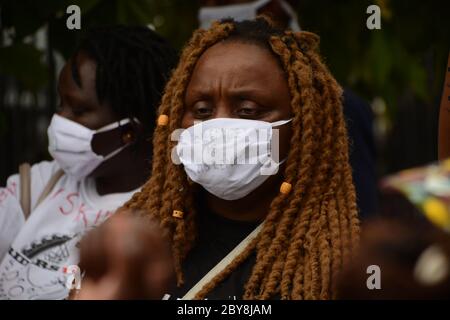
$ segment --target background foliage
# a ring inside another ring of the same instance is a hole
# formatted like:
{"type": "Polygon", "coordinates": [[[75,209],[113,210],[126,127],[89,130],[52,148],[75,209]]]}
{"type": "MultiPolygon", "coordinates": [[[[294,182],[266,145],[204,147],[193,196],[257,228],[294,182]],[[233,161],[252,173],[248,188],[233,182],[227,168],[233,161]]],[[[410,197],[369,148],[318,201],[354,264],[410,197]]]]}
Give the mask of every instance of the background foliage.
{"type": "MultiPolygon", "coordinates": [[[[296,8],[302,29],[318,33],[321,38],[321,51],[332,72],[343,85],[350,88],[370,102],[374,102],[378,141],[380,149],[380,171],[384,173],[427,162],[436,159],[437,110],[449,48],[450,32],[448,14],[450,7],[447,1],[393,0],[358,0],[348,1],[312,0],[300,0],[296,8]],[[382,14],[382,30],[372,30],[366,29],[366,8],[371,4],[380,5],[382,14]]],[[[51,116],[56,104],[55,88],[57,72],[55,68],[54,53],[59,53],[65,58],[69,57],[82,33],[92,26],[112,24],[141,25],[153,25],[157,31],[168,38],[179,50],[197,26],[198,2],[193,0],[123,0],[0,0],[0,10],[2,43],[7,43],[0,48],[0,141],[14,135],[20,135],[22,128],[13,125],[5,113],[5,81],[14,81],[20,93],[27,92],[35,99],[38,92],[45,91],[48,96],[46,113],[51,116]],[[66,25],[66,7],[72,4],[80,6],[82,14],[82,31],[67,30],[66,25]],[[45,26],[48,46],[44,48],[37,47],[29,38],[45,26]]],[[[2,179],[12,172],[22,157],[1,146],[2,154],[16,159],[5,164],[0,173],[2,179]]],[[[29,160],[37,160],[43,154],[34,152],[29,160]]]]}

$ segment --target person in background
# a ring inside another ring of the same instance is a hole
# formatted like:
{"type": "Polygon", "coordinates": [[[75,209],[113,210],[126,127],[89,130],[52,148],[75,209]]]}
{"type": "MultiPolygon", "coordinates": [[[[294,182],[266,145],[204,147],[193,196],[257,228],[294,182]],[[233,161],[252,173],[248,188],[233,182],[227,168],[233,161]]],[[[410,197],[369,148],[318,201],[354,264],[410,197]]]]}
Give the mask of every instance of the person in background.
{"type": "Polygon", "coordinates": [[[78,262],[77,244],[86,231],[100,224],[137,191],[149,177],[152,157],[151,141],[155,120],[155,111],[160,101],[163,89],[177,58],[176,54],[167,41],[148,28],[116,26],[93,29],[89,31],[74,54],[67,62],[60,73],[58,85],[60,104],[48,127],[49,151],[54,160],[21,167],[20,174],[13,175],[7,181],[5,188],[0,189],[0,299],[64,299],[68,292],[64,270],[78,262]]]}
{"type": "MultiPolygon", "coordinates": [[[[371,217],[377,210],[376,150],[373,132],[373,114],[369,105],[350,90],[345,88],[343,92],[343,108],[349,136],[350,160],[353,172],[353,178],[356,190],[360,217],[364,219],[371,217]]],[[[296,32],[300,31],[297,15],[294,9],[299,1],[294,0],[200,0],[201,7],[198,14],[199,23],[201,28],[208,28],[213,21],[229,17],[239,20],[254,19],[257,15],[262,14],[270,17],[276,25],[282,28],[289,28],[296,32]]]]}
{"type": "Polygon", "coordinates": [[[279,27],[285,29],[290,29],[295,32],[301,31],[298,21],[297,15],[294,9],[297,0],[220,0],[200,0],[200,5],[201,7],[198,14],[199,23],[199,27],[205,29],[209,28],[214,21],[220,20],[226,18],[232,18],[238,21],[255,19],[259,15],[263,15],[268,17],[279,27]]]}

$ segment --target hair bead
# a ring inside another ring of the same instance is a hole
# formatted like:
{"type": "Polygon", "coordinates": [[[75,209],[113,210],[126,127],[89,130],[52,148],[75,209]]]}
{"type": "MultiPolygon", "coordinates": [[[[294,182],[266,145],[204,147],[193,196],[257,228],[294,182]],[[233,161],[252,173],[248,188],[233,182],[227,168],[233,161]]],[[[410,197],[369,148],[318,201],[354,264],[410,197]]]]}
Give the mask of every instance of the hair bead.
{"type": "Polygon", "coordinates": [[[285,194],[289,194],[292,188],[292,185],[291,184],[287,182],[283,182],[280,187],[280,193],[285,194]]]}
{"type": "Polygon", "coordinates": [[[181,219],[184,217],[184,212],[179,210],[173,210],[172,216],[176,218],[181,219]]]}
{"type": "Polygon", "coordinates": [[[160,126],[164,126],[168,125],[169,119],[169,117],[167,115],[163,114],[159,116],[157,121],[157,125],[160,126]]]}

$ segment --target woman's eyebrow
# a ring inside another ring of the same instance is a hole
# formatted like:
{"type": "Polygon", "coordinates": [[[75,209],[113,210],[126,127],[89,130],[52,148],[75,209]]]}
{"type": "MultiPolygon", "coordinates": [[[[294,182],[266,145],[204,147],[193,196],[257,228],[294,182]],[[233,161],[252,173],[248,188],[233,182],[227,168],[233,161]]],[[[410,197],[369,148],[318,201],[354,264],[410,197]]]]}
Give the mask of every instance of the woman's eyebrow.
{"type": "MultiPolygon", "coordinates": [[[[271,90],[266,87],[255,86],[251,84],[245,85],[246,84],[232,88],[227,87],[225,94],[230,97],[234,99],[257,99],[272,100],[273,97],[271,93],[271,90]]],[[[211,99],[214,95],[214,90],[212,87],[205,85],[192,87],[186,92],[185,98],[188,100],[186,101],[201,100],[207,100],[211,99]]]]}
{"type": "Polygon", "coordinates": [[[190,99],[194,98],[196,99],[203,98],[207,98],[211,96],[211,94],[210,90],[204,87],[196,87],[198,88],[193,88],[186,92],[186,97],[190,98],[190,99]]]}
{"type": "Polygon", "coordinates": [[[231,96],[242,97],[256,97],[254,96],[261,97],[270,97],[270,91],[265,88],[251,87],[240,87],[238,88],[233,88],[229,89],[229,93],[231,96]]]}

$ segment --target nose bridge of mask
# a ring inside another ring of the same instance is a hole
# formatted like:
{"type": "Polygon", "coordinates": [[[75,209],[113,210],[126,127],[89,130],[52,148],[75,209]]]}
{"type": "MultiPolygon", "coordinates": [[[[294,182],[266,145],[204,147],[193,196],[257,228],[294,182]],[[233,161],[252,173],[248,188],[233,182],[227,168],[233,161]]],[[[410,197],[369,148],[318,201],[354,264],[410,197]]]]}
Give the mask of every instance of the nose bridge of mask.
{"type": "MultiPolygon", "coordinates": [[[[208,133],[213,133],[211,136],[215,137],[220,133],[225,136],[232,135],[244,135],[249,134],[253,131],[262,130],[268,130],[271,128],[271,124],[267,122],[255,120],[246,119],[224,118],[217,118],[201,122],[187,129],[193,136],[198,138],[198,135],[201,134],[202,138],[205,137],[204,133],[208,133]]],[[[205,135],[210,138],[209,134],[205,135]]]]}
{"type": "MultiPolygon", "coordinates": [[[[249,148],[255,152],[256,151],[247,145],[249,143],[255,148],[256,144],[259,151],[263,150],[263,155],[257,154],[260,159],[265,158],[265,151],[269,152],[268,157],[275,156],[274,161],[278,163],[278,155],[272,155],[272,151],[278,153],[278,148],[272,149],[272,143],[278,145],[279,141],[273,141],[273,127],[278,127],[290,122],[293,119],[281,120],[272,123],[258,120],[227,118],[217,118],[198,123],[188,128],[180,135],[179,144],[177,148],[178,153],[187,146],[193,144],[195,149],[202,154],[204,149],[209,150],[215,149],[220,150],[224,148],[229,151],[233,149],[232,157],[237,161],[245,154],[249,154],[249,148]]],[[[177,154],[181,159],[187,161],[187,158],[181,154],[177,154]]],[[[224,157],[229,160],[230,153],[224,157]]],[[[196,161],[200,161],[198,157],[196,161]]],[[[280,136],[276,135],[277,139],[280,136]]]]}
{"type": "MultiPolygon", "coordinates": [[[[97,130],[92,130],[76,122],[56,114],[53,117],[51,125],[48,130],[54,130],[54,134],[49,134],[49,147],[53,149],[60,149],[65,150],[64,146],[71,145],[75,152],[87,152],[85,151],[93,152],[91,145],[92,139],[95,134],[111,131],[132,121],[128,118],[122,119],[107,125],[97,130]]],[[[127,146],[123,146],[118,149],[105,156],[98,155],[106,160],[112,157],[124,149],[127,146]]],[[[136,118],[134,121],[139,122],[136,118]]]]}
{"type": "Polygon", "coordinates": [[[65,117],[61,116],[57,114],[54,114],[51,123],[56,131],[72,132],[76,132],[77,134],[82,136],[87,137],[92,135],[92,130],[80,124],[65,117]]]}
{"type": "Polygon", "coordinates": [[[87,148],[94,133],[95,132],[85,127],[78,123],[61,116],[57,114],[55,114],[52,119],[50,125],[48,129],[49,145],[50,148],[61,149],[65,149],[64,146],[71,145],[75,149],[81,151],[87,148]]]}
{"type": "Polygon", "coordinates": [[[197,133],[202,133],[203,136],[203,131],[208,130],[220,128],[225,129],[252,129],[256,130],[263,129],[267,129],[279,127],[292,121],[292,119],[282,120],[277,121],[272,123],[264,121],[247,119],[223,118],[217,118],[200,122],[186,129],[185,132],[190,132],[193,137],[197,133]]]}
{"type": "MultiPolygon", "coordinates": [[[[132,121],[128,117],[115,122],[109,124],[99,129],[95,130],[90,129],[72,120],[66,118],[57,114],[54,114],[52,121],[58,123],[57,130],[63,126],[66,132],[70,131],[75,132],[77,136],[81,136],[85,138],[92,137],[96,133],[101,133],[109,131],[117,128],[132,121]]],[[[139,122],[136,118],[134,121],[139,122]]]]}

